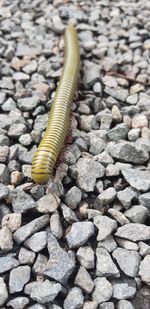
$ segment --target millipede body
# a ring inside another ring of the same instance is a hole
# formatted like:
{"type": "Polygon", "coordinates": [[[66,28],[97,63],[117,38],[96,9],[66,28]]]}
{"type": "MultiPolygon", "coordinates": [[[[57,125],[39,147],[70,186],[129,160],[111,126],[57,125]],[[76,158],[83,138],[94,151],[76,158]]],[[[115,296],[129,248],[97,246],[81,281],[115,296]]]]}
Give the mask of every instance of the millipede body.
{"type": "Polygon", "coordinates": [[[32,177],[35,182],[41,184],[47,183],[50,178],[55,164],[59,153],[64,142],[67,132],[69,123],[71,106],[76,89],[80,64],[79,48],[76,30],[73,25],[68,25],[65,31],[65,51],[64,64],[62,73],[51,108],[49,115],[47,128],[41,141],[39,146],[36,151],[33,157],[32,164],[32,177]]]}

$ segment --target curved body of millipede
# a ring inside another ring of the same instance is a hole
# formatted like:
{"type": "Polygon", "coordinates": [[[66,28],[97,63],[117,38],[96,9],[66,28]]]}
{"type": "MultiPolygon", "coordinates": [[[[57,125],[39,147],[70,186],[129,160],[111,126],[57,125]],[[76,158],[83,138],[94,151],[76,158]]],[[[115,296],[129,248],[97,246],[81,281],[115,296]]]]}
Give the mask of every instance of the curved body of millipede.
{"type": "Polygon", "coordinates": [[[32,164],[32,177],[35,182],[41,184],[47,183],[50,178],[57,159],[60,151],[65,139],[67,132],[70,118],[70,114],[71,106],[76,89],[80,64],[79,48],[76,30],[72,25],[68,25],[65,31],[65,51],[64,64],[62,73],[56,93],[52,103],[51,109],[49,115],[47,128],[41,141],[39,146],[36,151],[33,157],[32,164]]]}

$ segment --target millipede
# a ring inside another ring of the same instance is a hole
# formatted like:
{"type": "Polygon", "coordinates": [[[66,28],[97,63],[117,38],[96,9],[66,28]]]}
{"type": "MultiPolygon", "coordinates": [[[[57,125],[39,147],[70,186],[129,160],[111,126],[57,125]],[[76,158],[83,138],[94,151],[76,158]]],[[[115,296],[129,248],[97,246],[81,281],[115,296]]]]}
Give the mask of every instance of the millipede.
{"type": "Polygon", "coordinates": [[[74,95],[77,87],[78,75],[80,67],[80,57],[78,40],[76,31],[73,25],[69,24],[66,28],[64,38],[64,63],[62,73],[52,104],[51,109],[49,113],[48,122],[47,128],[39,145],[33,157],[32,164],[32,179],[37,183],[42,184],[46,184],[49,180],[52,174],[57,159],[66,137],[70,119],[71,105],[73,101],[74,95]]]}

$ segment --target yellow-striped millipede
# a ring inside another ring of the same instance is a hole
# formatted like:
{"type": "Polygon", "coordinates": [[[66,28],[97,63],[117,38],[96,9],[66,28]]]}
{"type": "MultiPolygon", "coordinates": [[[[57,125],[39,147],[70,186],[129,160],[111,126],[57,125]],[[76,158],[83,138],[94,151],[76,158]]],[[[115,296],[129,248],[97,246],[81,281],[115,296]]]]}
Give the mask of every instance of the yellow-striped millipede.
{"type": "Polygon", "coordinates": [[[35,182],[40,184],[44,184],[48,182],[50,178],[57,159],[60,151],[64,142],[67,132],[69,123],[71,106],[76,89],[77,85],[78,76],[80,65],[80,60],[78,40],[76,31],[73,25],[70,24],[66,27],[64,39],[65,39],[65,51],[64,64],[62,73],[51,108],[49,115],[47,128],[41,141],[39,146],[36,151],[33,157],[32,164],[32,177],[35,182]]]}

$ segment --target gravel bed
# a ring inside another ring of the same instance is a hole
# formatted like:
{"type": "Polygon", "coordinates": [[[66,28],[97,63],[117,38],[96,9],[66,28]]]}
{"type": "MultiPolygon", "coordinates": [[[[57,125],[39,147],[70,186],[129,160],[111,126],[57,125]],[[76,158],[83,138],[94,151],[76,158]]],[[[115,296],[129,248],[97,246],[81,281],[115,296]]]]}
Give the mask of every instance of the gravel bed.
{"type": "Polygon", "coordinates": [[[146,0],[112,0],[73,1],[55,0],[4,0],[0,6],[0,66],[1,70],[0,83],[0,293],[0,309],[79,309],[150,309],[150,163],[149,159],[150,145],[150,35],[150,3],[146,0]],[[75,25],[78,33],[81,57],[81,67],[77,95],[72,106],[71,125],[72,144],[66,143],[65,150],[59,161],[51,181],[45,186],[33,184],[31,177],[31,167],[32,157],[47,125],[48,114],[62,69],[64,54],[63,32],[69,22],[75,25]]]}

